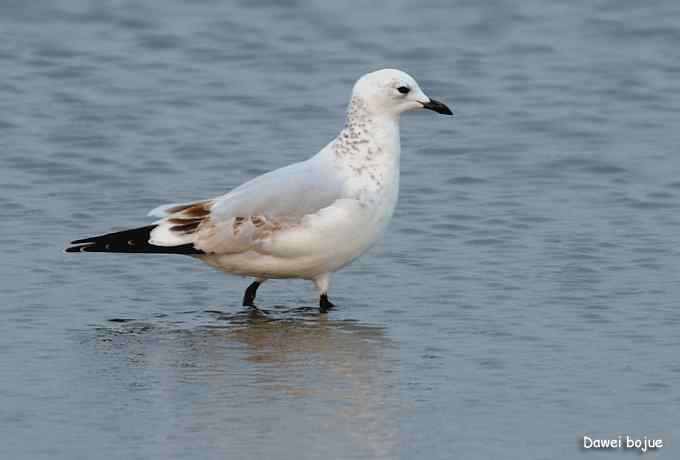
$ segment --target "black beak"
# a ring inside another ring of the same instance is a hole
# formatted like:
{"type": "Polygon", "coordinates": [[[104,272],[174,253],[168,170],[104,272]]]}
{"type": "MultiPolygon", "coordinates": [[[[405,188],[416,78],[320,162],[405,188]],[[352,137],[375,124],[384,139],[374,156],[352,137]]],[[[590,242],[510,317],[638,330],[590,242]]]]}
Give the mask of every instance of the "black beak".
{"type": "Polygon", "coordinates": [[[436,100],[430,99],[429,103],[422,103],[423,107],[427,109],[432,110],[440,114],[453,115],[452,111],[444,104],[436,100]]]}

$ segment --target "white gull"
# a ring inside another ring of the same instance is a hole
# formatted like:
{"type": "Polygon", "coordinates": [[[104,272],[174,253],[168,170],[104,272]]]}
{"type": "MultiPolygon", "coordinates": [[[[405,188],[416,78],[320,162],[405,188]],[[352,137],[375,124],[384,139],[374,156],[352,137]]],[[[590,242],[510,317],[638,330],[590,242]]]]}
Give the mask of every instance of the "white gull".
{"type": "Polygon", "coordinates": [[[344,127],[337,137],[311,158],[262,175],[217,198],[191,203],[166,205],[152,210],[149,215],[161,218],[152,225],[73,241],[67,252],[169,253],[191,255],[227,273],[256,278],[244,294],[243,305],[254,306],[255,293],[261,283],[271,278],[299,278],[313,281],[318,291],[320,308],[323,313],[334,306],[327,297],[330,275],[354,260],[373,245],[390,222],[398,198],[400,150],[399,120],[401,113],[424,108],[451,115],[451,111],[443,104],[428,97],[411,76],[399,70],[384,69],[363,75],[354,86],[344,127]]]}

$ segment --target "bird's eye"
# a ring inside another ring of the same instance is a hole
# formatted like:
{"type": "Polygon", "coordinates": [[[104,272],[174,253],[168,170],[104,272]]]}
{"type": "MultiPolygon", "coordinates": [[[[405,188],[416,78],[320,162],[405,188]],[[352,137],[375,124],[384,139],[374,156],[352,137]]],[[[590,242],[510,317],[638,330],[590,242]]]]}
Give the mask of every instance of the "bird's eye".
{"type": "Polygon", "coordinates": [[[402,94],[408,94],[410,90],[411,89],[405,86],[401,86],[396,89],[402,94]]]}

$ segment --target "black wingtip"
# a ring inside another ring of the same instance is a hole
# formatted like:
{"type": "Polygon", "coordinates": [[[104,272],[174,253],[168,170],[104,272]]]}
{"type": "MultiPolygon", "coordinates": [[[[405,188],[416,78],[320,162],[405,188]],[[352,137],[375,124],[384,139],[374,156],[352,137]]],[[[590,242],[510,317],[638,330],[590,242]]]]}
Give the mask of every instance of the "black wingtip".
{"type": "Polygon", "coordinates": [[[189,243],[176,246],[157,246],[150,243],[150,233],[157,225],[150,225],[148,226],[116,232],[72,241],[71,246],[63,250],[68,253],[87,252],[137,253],[173,254],[194,255],[203,255],[206,253],[195,248],[193,243],[189,243]]]}
{"type": "MultiPolygon", "coordinates": [[[[83,252],[87,251],[87,247],[93,246],[89,244],[82,244],[80,245],[67,247],[64,251],[66,253],[70,253],[83,252]]],[[[74,242],[70,243],[74,245],[74,242]]]]}

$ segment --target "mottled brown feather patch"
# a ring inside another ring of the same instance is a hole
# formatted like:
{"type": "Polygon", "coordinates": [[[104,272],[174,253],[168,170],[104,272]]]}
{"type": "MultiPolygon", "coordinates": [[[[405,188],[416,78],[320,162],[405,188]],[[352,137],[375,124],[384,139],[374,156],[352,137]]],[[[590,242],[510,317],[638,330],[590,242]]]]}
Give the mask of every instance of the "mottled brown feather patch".
{"type": "Polygon", "coordinates": [[[190,218],[172,217],[174,218],[169,218],[168,217],[167,222],[173,224],[179,224],[181,225],[190,223],[198,221],[200,221],[203,219],[190,218]]]}
{"type": "Polygon", "coordinates": [[[183,210],[182,214],[191,217],[202,217],[207,216],[210,212],[210,208],[213,203],[201,203],[183,210]]]}
{"type": "Polygon", "coordinates": [[[172,226],[170,229],[172,231],[184,233],[188,234],[189,233],[193,233],[198,227],[202,222],[200,219],[196,221],[185,224],[172,226]]]}
{"type": "Polygon", "coordinates": [[[173,214],[181,211],[195,205],[195,203],[191,203],[193,204],[183,205],[181,205],[170,208],[168,208],[166,212],[169,214],[173,214]]]}
{"type": "Polygon", "coordinates": [[[240,231],[240,228],[243,224],[246,218],[242,217],[238,217],[238,216],[234,218],[234,222],[232,226],[233,235],[237,237],[240,231]]]}
{"type": "MultiPolygon", "coordinates": [[[[170,214],[178,213],[182,211],[188,211],[191,213],[197,212],[196,216],[201,215],[206,215],[210,212],[210,208],[213,203],[210,199],[206,201],[204,201],[181,205],[180,205],[167,209],[167,212],[170,214]]],[[[194,215],[193,213],[188,215],[194,215]]]]}
{"type": "Polygon", "coordinates": [[[169,229],[172,231],[188,234],[196,232],[200,225],[209,219],[210,209],[214,202],[209,200],[185,205],[177,206],[168,210],[173,216],[166,221],[171,224],[175,224],[169,229]]]}

